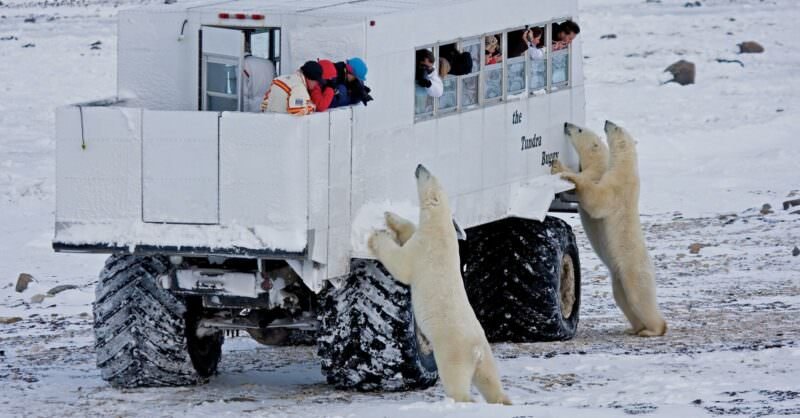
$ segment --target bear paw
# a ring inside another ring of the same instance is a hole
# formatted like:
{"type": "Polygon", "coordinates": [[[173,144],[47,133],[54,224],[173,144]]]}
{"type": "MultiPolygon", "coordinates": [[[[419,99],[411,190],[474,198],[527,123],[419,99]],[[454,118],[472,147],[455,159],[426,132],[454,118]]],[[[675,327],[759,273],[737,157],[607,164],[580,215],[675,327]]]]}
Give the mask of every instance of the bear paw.
{"type": "Polygon", "coordinates": [[[578,181],[578,176],[576,173],[568,172],[563,172],[559,173],[561,179],[568,181],[576,185],[577,187],[578,181]]]}
{"type": "Polygon", "coordinates": [[[395,241],[394,235],[386,230],[377,230],[372,232],[372,233],[368,240],[368,246],[372,253],[377,256],[378,255],[378,251],[381,245],[381,240],[389,240],[393,242],[395,241]]]}
{"type": "Polygon", "coordinates": [[[566,169],[561,163],[559,160],[554,160],[551,165],[551,174],[558,174],[562,173],[566,171],[566,169]]]}

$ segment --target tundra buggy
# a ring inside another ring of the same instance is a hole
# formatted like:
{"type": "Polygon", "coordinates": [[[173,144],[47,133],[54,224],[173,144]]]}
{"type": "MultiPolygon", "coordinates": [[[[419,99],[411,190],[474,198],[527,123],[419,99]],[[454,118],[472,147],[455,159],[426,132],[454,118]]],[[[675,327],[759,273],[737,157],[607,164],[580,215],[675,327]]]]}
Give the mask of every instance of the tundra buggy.
{"type": "Polygon", "coordinates": [[[563,133],[564,122],[584,123],[584,91],[579,40],[564,48],[552,47],[554,25],[577,16],[577,0],[505,0],[491,3],[473,0],[422,1],[267,0],[199,1],[152,5],[118,12],[117,97],[56,109],[57,191],[54,250],[110,254],[97,284],[94,310],[97,362],[103,379],[118,387],[181,385],[201,383],[216,372],[225,333],[243,331],[265,345],[316,341],[324,375],[336,387],[364,390],[400,390],[430,386],[438,377],[430,346],[415,326],[408,289],[394,281],[365,248],[370,229],[380,227],[385,209],[415,218],[417,201],[412,173],[421,162],[440,178],[450,197],[456,221],[467,231],[461,247],[464,282],[472,305],[491,341],[532,341],[570,339],[575,333],[579,315],[580,275],[578,252],[570,226],[546,213],[577,209],[563,184],[550,175],[550,163],[556,159],[577,170],[577,156],[563,133]],[[368,65],[367,81],[375,101],[304,116],[253,111],[254,80],[246,62],[256,60],[263,79],[296,71],[305,61],[323,58],[338,61],[360,56],[368,65]],[[453,53],[472,62],[458,74],[443,74],[444,94],[436,99],[420,93],[415,83],[415,55],[420,48],[432,51],[440,68],[453,53]],[[534,29],[542,35],[539,43],[529,42],[526,34],[534,29]],[[487,39],[493,44],[492,59],[487,59],[487,39]]]}

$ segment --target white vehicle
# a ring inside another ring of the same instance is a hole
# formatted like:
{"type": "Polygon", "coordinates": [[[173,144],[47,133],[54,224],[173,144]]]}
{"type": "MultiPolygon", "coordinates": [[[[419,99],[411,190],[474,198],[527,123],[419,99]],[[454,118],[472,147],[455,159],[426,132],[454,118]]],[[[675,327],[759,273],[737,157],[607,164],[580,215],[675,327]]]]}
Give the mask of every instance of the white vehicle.
{"type": "Polygon", "coordinates": [[[432,353],[414,325],[408,289],[399,285],[366,252],[365,240],[371,228],[381,226],[382,212],[389,209],[416,217],[415,167],[422,162],[439,177],[448,192],[459,225],[468,231],[461,248],[465,282],[471,301],[491,340],[528,341],[572,338],[578,322],[580,267],[572,230],[562,221],[546,216],[548,210],[575,210],[575,203],[554,196],[565,189],[548,174],[554,158],[577,170],[577,157],[563,133],[564,122],[584,123],[584,92],[579,39],[557,52],[550,41],[554,25],[577,16],[577,0],[507,0],[491,3],[480,1],[311,1],[244,0],[161,4],[118,13],[118,94],[116,98],[57,109],[57,203],[54,245],[55,251],[112,253],[98,281],[94,314],[98,368],[111,384],[124,387],[191,384],[205,380],[216,371],[225,330],[245,330],[262,343],[282,343],[317,338],[324,375],[338,387],[387,390],[426,387],[437,379],[432,353]],[[251,112],[266,87],[255,81],[293,72],[306,61],[324,58],[339,61],[359,56],[370,66],[366,79],[375,101],[300,117],[286,114],[251,112]],[[415,84],[417,50],[429,49],[438,59],[466,54],[472,68],[443,76],[444,95],[434,100],[415,84]],[[543,32],[543,42],[532,47],[520,40],[530,27],[543,32]],[[483,45],[495,36],[501,57],[489,57],[483,45]]]}

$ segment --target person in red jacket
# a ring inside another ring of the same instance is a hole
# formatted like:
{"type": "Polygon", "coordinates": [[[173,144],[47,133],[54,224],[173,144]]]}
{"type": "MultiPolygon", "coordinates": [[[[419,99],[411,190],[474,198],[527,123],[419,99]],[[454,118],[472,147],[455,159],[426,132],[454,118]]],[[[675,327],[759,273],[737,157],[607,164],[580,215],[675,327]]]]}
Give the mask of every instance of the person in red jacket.
{"type": "Polygon", "coordinates": [[[332,62],[328,60],[319,60],[317,63],[321,70],[321,74],[316,83],[310,83],[308,86],[309,93],[311,100],[315,105],[317,113],[328,110],[334,97],[335,91],[326,81],[335,76],[335,68],[332,62]]]}

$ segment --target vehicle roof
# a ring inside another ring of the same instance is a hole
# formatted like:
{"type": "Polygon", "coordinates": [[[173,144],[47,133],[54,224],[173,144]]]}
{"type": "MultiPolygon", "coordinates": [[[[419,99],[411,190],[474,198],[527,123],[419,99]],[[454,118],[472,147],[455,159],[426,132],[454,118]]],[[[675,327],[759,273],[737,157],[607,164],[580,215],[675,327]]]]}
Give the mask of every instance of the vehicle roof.
{"type": "Polygon", "coordinates": [[[463,4],[475,2],[475,0],[329,0],[236,0],[222,2],[211,0],[191,4],[190,9],[205,11],[251,11],[289,15],[294,14],[300,15],[334,17],[356,19],[409,11],[417,9],[463,4]]]}

